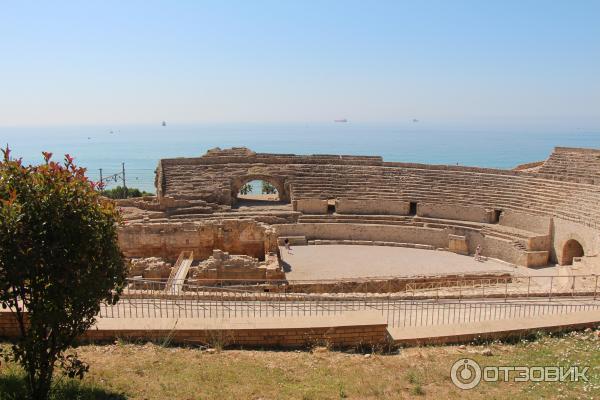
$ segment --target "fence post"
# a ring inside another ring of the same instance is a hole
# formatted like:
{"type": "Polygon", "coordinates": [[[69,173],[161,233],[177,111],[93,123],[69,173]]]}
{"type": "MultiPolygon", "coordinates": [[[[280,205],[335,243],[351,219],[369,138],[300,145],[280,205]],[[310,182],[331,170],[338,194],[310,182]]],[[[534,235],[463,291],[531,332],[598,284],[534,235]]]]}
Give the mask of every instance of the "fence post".
{"type": "Polygon", "coordinates": [[[551,301],[552,297],[552,293],[553,283],[554,276],[551,276],[550,288],[549,293],[549,298],[551,301]]]}
{"type": "Polygon", "coordinates": [[[529,276],[528,279],[527,297],[528,299],[530,295],[530,288],[531,280],[531,276],[529,276]]]}
{"type": "Polygon", "coordinates": [[[598,285],[598,275],[596,275],[595,285],[594,294],[594,300],[596,300],[598,285]]]}

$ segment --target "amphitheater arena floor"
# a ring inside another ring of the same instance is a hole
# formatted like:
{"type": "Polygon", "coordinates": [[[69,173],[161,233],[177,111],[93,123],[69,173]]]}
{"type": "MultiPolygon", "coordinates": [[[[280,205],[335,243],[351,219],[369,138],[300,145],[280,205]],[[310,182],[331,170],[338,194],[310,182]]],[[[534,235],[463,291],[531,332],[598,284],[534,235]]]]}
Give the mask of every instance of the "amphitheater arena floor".
{"type": "Polygon", "coordinates": [[[522,274],[528,274],[533,271],[526,268],[516,267],[494,260],[487,260],[483,262],[475,261],[473,257],[460,255],[451,252],[397,247],[354,245],[309,245],[292,247],[292,254],[288,254],[284,247],[280,249],[287,270],[286,277],[291,280],[311,280],[368,277],[425,275],[478,272],[504,271],[522,274]]]}

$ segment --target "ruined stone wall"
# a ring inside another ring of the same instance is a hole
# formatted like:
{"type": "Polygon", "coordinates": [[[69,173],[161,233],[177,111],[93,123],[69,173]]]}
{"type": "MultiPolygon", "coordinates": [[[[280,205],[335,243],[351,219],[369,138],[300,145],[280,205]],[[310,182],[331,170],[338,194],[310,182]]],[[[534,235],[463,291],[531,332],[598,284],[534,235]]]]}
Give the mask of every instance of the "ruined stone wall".
{"type": "Polygon", "coordinates": [[[192,222],[169,222],[148,224],[140,223],[135,223],[122,226],[119,230],[119,244],[126,257],[160,257],[172,260],[177,258],[182,251],[193,251],[196,259],[205,259],[212,255],[214,249],[220,249],[233,254],[246,254],[264,261],[266,253],[272,252],[277,253],[277,239],[274,230],[268,226],[252,220],[211,220],[192,222]]]}
{"type": "Polygon", "coordinates": [[[171,270],[173,266],[172,263],[168,262],[161,258],[157,257],[146,257],[142,258],[134,258],[130,260],[129,277],[141,277],[144,279],[166,279],[170,276],[171,270]]]}
{"type": "Polygon", "coordinates": [[[260,282],[261,281],[273,279],[285,279],[285,274],[281,268],[279,260],[275,254],[267,255],[265,261],[260,261],[256,258],[244,255],[231,255],[220,250],[213,250],[213,254],[197,266],[191,268],[188,276],[190,282],[199,280],[202,285],[215,283],[219,281],[225,281],[230,280],[235,281],[239,280],[260,282]]]}

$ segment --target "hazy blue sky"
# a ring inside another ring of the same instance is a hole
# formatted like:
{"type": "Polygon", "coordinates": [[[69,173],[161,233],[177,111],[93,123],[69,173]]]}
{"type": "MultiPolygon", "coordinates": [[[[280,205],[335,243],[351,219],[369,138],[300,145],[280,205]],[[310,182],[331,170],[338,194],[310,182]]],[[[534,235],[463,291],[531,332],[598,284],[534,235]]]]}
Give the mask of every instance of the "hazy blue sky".
{"type": "Polygon", "coordinates": [[[182,122],[284,122],[325,121],[345,117],[355,122],[388,122],[412,120],[457,121],[580,124],[597,129],[600,125],[600,1],[559,0],[475,1],[247,1],[84,1],[3,1],[0,14],[0,125],[150,123],[163,120],[182,122]]]}

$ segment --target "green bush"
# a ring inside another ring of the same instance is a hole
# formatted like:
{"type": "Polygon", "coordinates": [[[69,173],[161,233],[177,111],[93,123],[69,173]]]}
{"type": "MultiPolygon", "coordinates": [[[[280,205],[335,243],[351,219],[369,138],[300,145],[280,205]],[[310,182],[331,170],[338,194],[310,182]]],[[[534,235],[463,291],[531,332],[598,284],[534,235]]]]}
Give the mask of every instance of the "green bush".
{"type": "Polygon", "coordinates": [[[154,194],[148,192],[142,191],[136,188],[125,188],[121,186],[114,187],[116,188],[102,191],[102,195],[112,199],[120,199],[133,198],[135,197],[150,196],[154,194]]]}
{"type": "Polygon", "coordinates": [[[20,160],[12,160],[7,146],[0,167],[0,304],[11,311],[18,323],[19,335],[8,357],[21,364],[27,376],[26,383],[29,399],[44,400],[49,397],[54,369],[61,368],[68,377],[82,377],[89,367],[74,355],[64,353],[74,340],[92,326],[99,311],[101,302],[115,303],[125,284],[126,265],[117,243],[118,212],[114,204],[101,196],[96,187],[85,175],[85,169],[77,167],[68,154],[62,163],[51,161],[52,153],[43,153],[45,162],[38,166],[23,166],[20,160]]]}
{"type": "Polygon", "coordinates": [[[262,194],[276,194],[277,192],[276,188],[271,184],[265,181],[262,181],[262,194]]]}
{"type": "Polygon", "coordinates": [[[240,190],[239,193],[243,195],[247,195],[252,193],[253,189],[252,185],[248,183],[247,183],[243,185],[240,190]]]}

